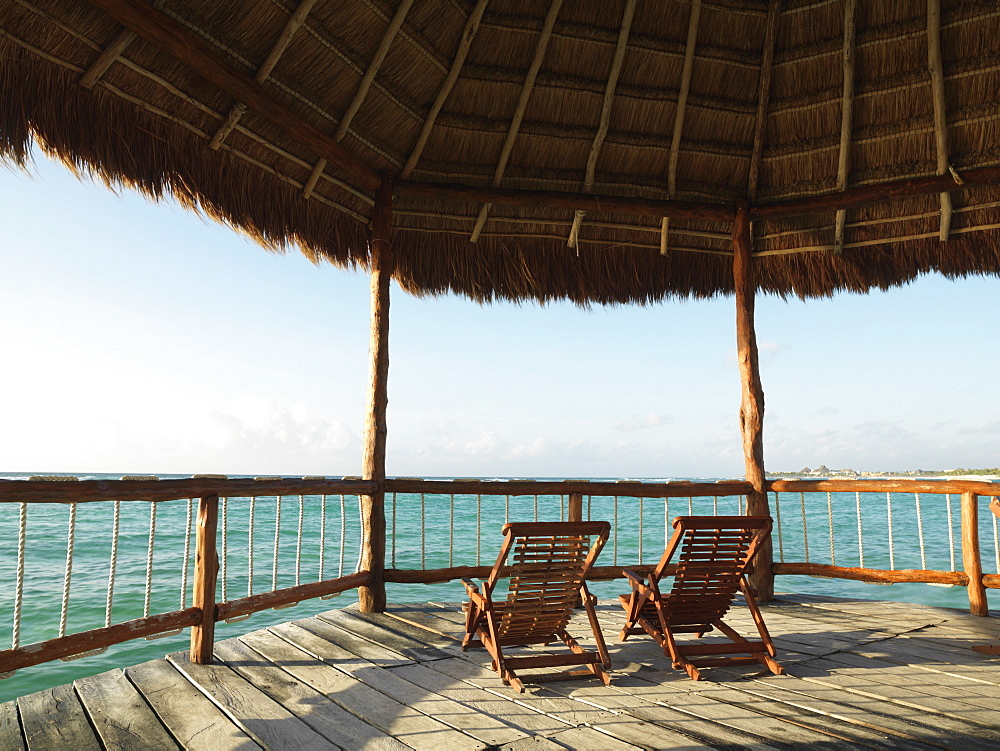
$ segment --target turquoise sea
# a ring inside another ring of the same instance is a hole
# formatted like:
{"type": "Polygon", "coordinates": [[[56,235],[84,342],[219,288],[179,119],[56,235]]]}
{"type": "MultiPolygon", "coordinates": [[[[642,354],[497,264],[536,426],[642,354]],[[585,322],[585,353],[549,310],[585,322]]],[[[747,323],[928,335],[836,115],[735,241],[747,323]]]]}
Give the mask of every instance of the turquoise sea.
{"type": "MultiPolygon", "coordinates": [[[[27,507],[24,582],[18,643],[22,646],[58,636],[64,617],[66,634],[106,625],[109,578],[115,575],[110,623],[190,606],[195,502],[180,500],[154,504],[135,502],[119,504],[117,547],[113,546],[114,502],[78,503],[74,516],[68,504],[38,504],[27,507]],[[74,526],[68,605],[64,614],[69,526],[74,526]]],[[[833,563],[873,568],[961,569],[959,496],[896,494],[888,502],[884,494],[784,494],[772,499],[772,515],[780,512],[781,530],[774,535],[775,560],[833,563]]],[[[360,536],[357,496],[285,497],[280,504],[272,497],[227,499],[222,510],[226,524],[219,545],[225,576],[220,601],[356,571],[360,536]]],[[[387,497],[387,567],[410,569],[494,563],[500,540],[499,529],[505,520],[565,519],[568,499],[558,496],[490,496],[401,494],[387,497]]],[[[669,519],[682,514],[737,514],[742,509],[737,498],[641,499],[627,497],[628,485],[623,483],[621,497],[584,497],[584,516],[611,521],[615,530],[597,565],[630,565],[656,562],[663,550],[669,519]]],[[[188,647],[188,631],[156,639],[141,639],[112,647],[102,654],[26,668],[0,682],[0,702],[116,667],[139,663],[188,647]]],[[[886,586],[811,577],[778,577],[775,590],[968,608],[965,588],[909,584],[886,586]]],[[[0,507],[0,649],[12,646],[20,520],[18,503],[0,507]]],[[[325,600],[308,600],[288,609],[263,611],[239,622],[217,624],[217,637],[221,639],[357,602],[356,590],[325,600]]],[[[389,602],[459,601],[465,593],[460,581],[431,585],[388,585],[389,602]]],[[[995,519],[983,508],[980,529],[984,572],[1000,574],[1000,543],[995,519]]],[[[604,600],[624,591],[621,581],[593,583],[591,590],[604,600]]],[[[80,479],[116,479],[122,475],[79,475],[80,479]]],[[[28,474],[6,473],[4,479],[27,478],[28,474]]],[[[716,478],[674,478],[713,483],[716,478]]],[[[1000,607],[1000,594],[993,592],[993,607],[1000,607]]]]}

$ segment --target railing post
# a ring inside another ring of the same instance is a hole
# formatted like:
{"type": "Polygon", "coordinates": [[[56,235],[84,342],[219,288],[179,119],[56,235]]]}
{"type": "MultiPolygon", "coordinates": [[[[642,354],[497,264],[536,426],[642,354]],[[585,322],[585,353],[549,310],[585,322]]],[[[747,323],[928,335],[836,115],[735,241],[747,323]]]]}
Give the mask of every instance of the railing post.
{"type": "Polygon", "coordinates": [[[200,499],[198,512],[193,589],[193,606],[202,609],[201,622],[191,627],[190,661],[201,664],[211,664],[213,653],[216,616],[216,588],[218,568],[217,539],[219,499],[218,494],[211,494],[200,499]]]}
{"type": "Polygon", "coordinates": [[[387,420],[389,351],[388,351],[390,284],[394,268],[391,239],[393,180],[385,176],[375,196],[375,205],[372,218],[370,249],[371,291],[370,367],[369,392],[363,463],[363,479],[375,482],[373,493],[361,497],[362,544],[360,570],[370,572],[370,583],[359,588],[359,607],[361,612],[384,612],[386,604],[385,577],[386,524],[384,502],[385,496],[387,420]]]}
{"type": "Polygon", "coordinates": [[[583,493],[569,493],[568,505],[567,522],[580,522],[584,521],[583,516],[583,510],[582,503],[583,493]]]}
{"type": "Polygon", "coordinates": [[[971,492],[963,492],[961,499],[962,551],[964,571],[969,578],[968,591],[971,614],[979,616],[989,616],[989,610],[983,578],[979,538],[978,494],[971,492]]]}

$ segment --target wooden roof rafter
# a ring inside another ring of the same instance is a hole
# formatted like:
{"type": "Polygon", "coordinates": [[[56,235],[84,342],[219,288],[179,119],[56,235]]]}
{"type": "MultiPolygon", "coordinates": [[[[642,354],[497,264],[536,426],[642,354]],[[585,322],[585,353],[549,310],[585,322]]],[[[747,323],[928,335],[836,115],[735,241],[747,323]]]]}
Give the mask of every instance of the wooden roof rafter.
{"type": "MultiPolygon", "coordinates": [[[[589,192],[594,182],[596,164],[604,139],[608,131],[615,90],[626,52],[637,0],[626,0],[615,51],[604,95],[598,128],[588,155],[583,189],[589,192]]],[[[575,248],[581,225],[586,212],[577,209],[567,242],[568,247],[575,248]]]]}
{"type": "MultiPolygon", "coordinates": [[[[941,48],[941,13],[940,0],[927,0],[927,35],[928,67],[931,79],[931,86],[934,114],[934,132],[938,174],[946,174],[950,171],[949,157],[948,132],[944,77],[941,48]]],[[[950,193],[944,192],[940,194],[940,239],[943,243],[949,239],[953,211],[950,193]]]]}
{"type": "Polygon", "coordinates": [[[771,80],[778,25],[781,13],[782,0],[770,0],[762,49],[762,58],[758,88],[758,99],[750,161],[748,172],[747,201],[751,206],[756,201],[766,121],[768,115],[770,102],[771,80]]]}
{"type": "MultiPolygon", "coordinates": [[[[525,77],[519,97],[497,164],[491,184],[494,188],[500,186],[532,92],[548,46],[563,0],[552,0],[537,41],[532,61],[525,77]]],[[[477,241],[487,220],[491,205],[487,202],[481,208],[469,239],[472,243],[477,241]]]]}
{"type": "MultiPolygon", "coordinates": [[[[850,169],[850,155],[853,124],[854,91],[855,83],[856,22],[857,0],[845,0],[842,65],[843,83],[841,113],[841,126],[838,163],[837,190],[846,191],[850,169]]],[[[844,243],[844,229],[846,221],[846,209],[837,209],[835,221],[834,253],[840,256],[844,243]]]]}
{"type": "Polygon", "coordinates": [[[438,92],[425,120],[415,144],[399,175],[403,179],[409,178],[419,161],[438,116],[460,75],[472,44],[477,34],[489,0],[478,0],[466,22],[458,48],[449,71],[438,92]]]}
{"type": "MultiPolygon", "coordinates": [[[[255,74],[254,79],[262,85],[276,66],[291,42],[295,33],[305,22],[306,18],[313,8],[318,0],[302,0],[287,21],[274,44],[255,74]]],[[[209,148],[215,150],[219,148],[248,109],[248,105],[238,102],[231,107],[226,118],[214,135],[209,144],[209,148]]]]}
{"type": "MultiPolygon", "coordinates": [[[[701,0],[691,0],[686,46],[670,147],[667,179],[668,183],[668,198],[673,199],[676,193],[676,177],[685,112],[690,88],[695,50],[700,19],[701,0]]],[[[662,217],[661,221],[660,252],[662,256],[668,254],[669,217],[662,217]]]]}
{"type": "Polygon", "coordinates": [[[262,87],[259,82],[234,69],[218,57],[215,52],[184,26],[140,0],[87,0],[92,4],[147,40],[180,60],[204,78],[255,110],[262,116],[284,129],[297,140],[334,164],[363,189],[373,191],[382,183],[378,174],[335,141],[301,118],[262,87]]]}
{"type": "MultiPolygon", "coordinates": [[[[360,109],[368,93],[396,35],[400,30],[414,0],[402,0],[390,22],[349,106],[342,118],[334,137],[338,143],[343,140],[354,117],[360,109]]],[[[309,199],[327,164],[327,160],[321,156],[315,163],[303,190],[303,198],[309,199]]]]}

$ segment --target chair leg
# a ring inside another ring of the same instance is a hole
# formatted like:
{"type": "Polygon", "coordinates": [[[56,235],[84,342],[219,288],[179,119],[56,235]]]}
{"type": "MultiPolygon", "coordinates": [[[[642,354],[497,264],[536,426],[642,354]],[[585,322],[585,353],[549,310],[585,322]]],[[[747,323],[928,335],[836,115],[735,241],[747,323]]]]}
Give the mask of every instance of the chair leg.
{"type": "Polygon", "coordinates": [[[600,655],[602,663],[606,668],[610,668],[610,658],[599,622],[597,618],[595,606],[597,598],[586,591],[581,592],[583,601],[593,633],[598,653],[600,655]]]}

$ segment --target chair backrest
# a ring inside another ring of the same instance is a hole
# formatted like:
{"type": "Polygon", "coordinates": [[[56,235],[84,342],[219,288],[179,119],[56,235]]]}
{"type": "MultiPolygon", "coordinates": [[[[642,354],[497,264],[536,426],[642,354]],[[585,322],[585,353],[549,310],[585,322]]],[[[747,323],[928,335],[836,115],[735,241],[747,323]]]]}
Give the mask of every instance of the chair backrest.
{"type": "Polygon", "coordinates": [[[656,582],[663,575],[670,560],[677,553],[673,586],[665,602],[668,624],[676,630],[698,632],[710,630],[710,624],[724,616],[733,602],[742,578],[772,526],[770,517],[730,516],[680,516],[673,520],[674,533],[659,563],[651,576],[656,582]]]}
{"type": "Polygon", "coordinates": [[[502,608],[498,626],[499,637],[507,639],[530,638],[535,635],[553,633],[565,627],[573,613],[582,584],[610,533],[610,524],[605,521],[591,522],[517,522],[505,524],[502,530],[505,538],[496,563],[486,584],[486,590],[492,592],[499,580],[509,577],[506,601],[502,608]]]}

